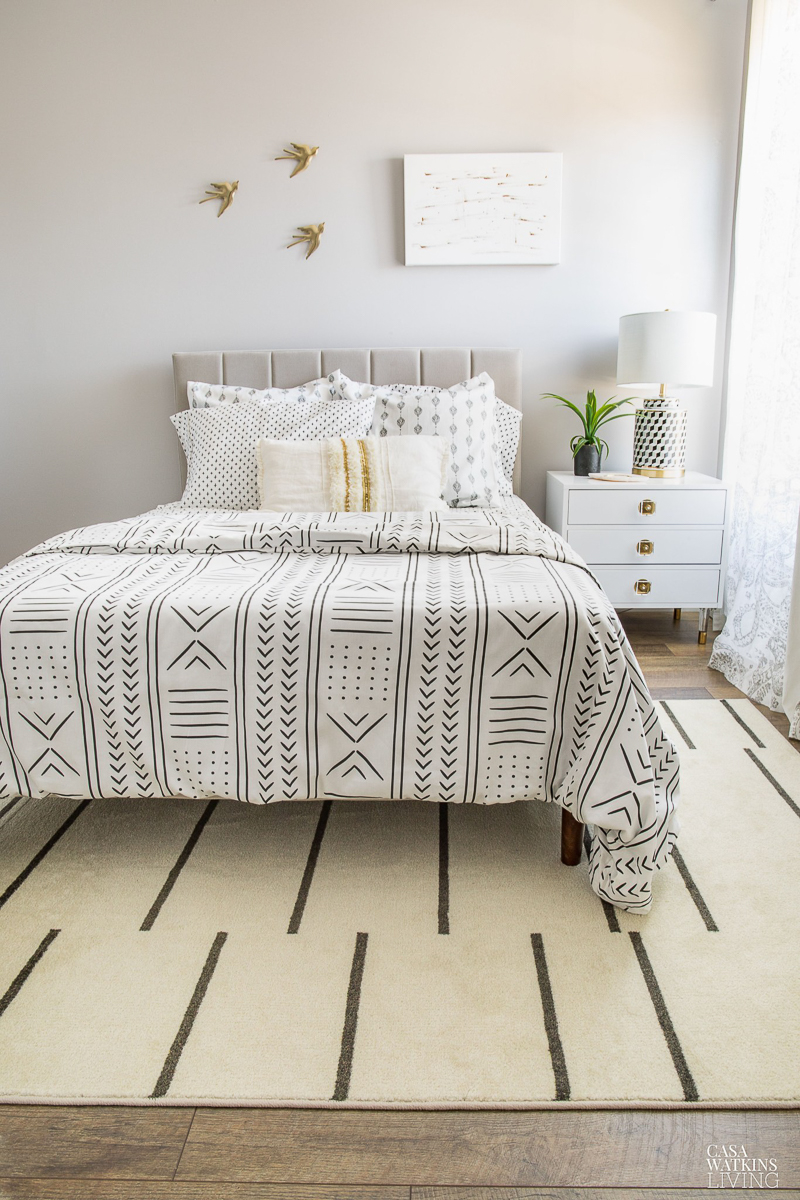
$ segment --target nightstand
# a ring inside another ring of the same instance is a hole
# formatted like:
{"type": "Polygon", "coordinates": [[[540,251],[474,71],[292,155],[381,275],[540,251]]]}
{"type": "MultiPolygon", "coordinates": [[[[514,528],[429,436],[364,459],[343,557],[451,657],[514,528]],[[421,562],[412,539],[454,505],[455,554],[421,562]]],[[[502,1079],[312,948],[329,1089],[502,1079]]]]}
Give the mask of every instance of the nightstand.
{"type": "Polygon", "coordinates": [[[585,559],[616,608],[673,608],[677,620],[682,607],[699,609],[699,643],[705,643],[709,610],[721,606],[727,548],[728,488],[719,479],[689,471],[681,479],[643,479],[634,483],[608,483],[553,470],[547,474],[546,522],[585,559]]]}

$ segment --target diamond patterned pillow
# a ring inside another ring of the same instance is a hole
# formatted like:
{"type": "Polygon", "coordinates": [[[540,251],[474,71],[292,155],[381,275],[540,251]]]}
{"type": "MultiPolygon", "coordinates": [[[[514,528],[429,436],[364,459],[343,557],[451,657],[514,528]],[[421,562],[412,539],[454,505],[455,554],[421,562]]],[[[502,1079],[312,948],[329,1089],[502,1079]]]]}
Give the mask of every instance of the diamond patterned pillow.
{"type": "Polygon", "coordinates": [[[451,449],[451,458],[444,498],[453,507],[495,505],[510,490],[499,463],[499,456],[494,383],[486,373],[447,389],[422,385],[374,385],[354,382],[339,372],[330,378],[344,398],[353,400],[369,396],[376,400],[371,433],[381,437],[413,434],[444,437],[451,449]]]}

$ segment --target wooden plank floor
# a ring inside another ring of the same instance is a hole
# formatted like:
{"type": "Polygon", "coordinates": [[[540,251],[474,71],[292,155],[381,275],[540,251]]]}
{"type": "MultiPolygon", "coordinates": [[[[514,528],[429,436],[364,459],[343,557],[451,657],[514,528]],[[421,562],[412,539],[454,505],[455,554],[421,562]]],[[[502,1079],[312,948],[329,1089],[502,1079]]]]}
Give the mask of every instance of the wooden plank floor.
{"type": "MultiPolygon", "coordinates": [[[[730,683],[718,672],[707,666],[716,634],[709,629],[707,645],[699,646],[697,640],[697,613],[684,611],[681,621],[675,623],[671,613],[629,610],[619,613],[654,699],[725,699],[746,698],[742,692],[730,683]]],[[[784,712],[775,712],[757,703],[758,710],[788,739],[789,722],[784,712]]],[[[790,741],[791,745],[800,752],[800,742],[790,741]]]]}
{"type": "MultiPolygon", "coordinates": [[[[708,1195],[707,1145],[744,1145],[749,1155],[777,1159],[779,1187],[768,1192],[779,1200],[797,1199],[800,1186],[800,1111],[396,1112],[250,1109],[0,1106],[0,1200],[589,1200],[697,1200],[708,1195]]],[[[621,616],[655,698],[740,698],[740,692],[707,666],[711,645],[698,646],[695,614],[685,613],[679,624],[669,614],[630,612],[621,616]]],[[[787,718],[761,710],[786,737],[787,718]]]]}

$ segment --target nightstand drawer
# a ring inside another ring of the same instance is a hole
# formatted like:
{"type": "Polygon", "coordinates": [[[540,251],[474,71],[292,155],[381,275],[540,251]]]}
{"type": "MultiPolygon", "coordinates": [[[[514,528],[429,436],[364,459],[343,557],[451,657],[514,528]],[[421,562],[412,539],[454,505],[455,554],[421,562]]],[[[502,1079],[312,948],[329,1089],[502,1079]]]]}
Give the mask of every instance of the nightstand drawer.
{"type": "Polygon", "coordinates": [[[609,485],[608,490],[602,490],[602,486],[594,489],[575,489],[570,491],[568,503],[568,525],[633,525],[640,527],[659,525],[724,525],[726,494],[724,490],[689,490],[682,487],[671,490],[668,485],[616,488],[609,485]]]}
{"type": "Polygon", "coordinates": [[[723,528],[704,529],[691,526],[681,528],[656,526],[647,531],[640,526],[618,526],[610,527],[590,525],[586,526],[569,526],[566,540],[591,565],[631,565],[642,566],[664,564],[690,565],[699,564],[719,565],[722,561],[723,528]]]}
{"type": "Polygon", "coordinates": [[[602,567],[593,567],[593,572],[601,584],[615,608],[658,606],[671,607],[715,607],[718,602],[720,579],[720,569],[668,567],[602,567]]]}

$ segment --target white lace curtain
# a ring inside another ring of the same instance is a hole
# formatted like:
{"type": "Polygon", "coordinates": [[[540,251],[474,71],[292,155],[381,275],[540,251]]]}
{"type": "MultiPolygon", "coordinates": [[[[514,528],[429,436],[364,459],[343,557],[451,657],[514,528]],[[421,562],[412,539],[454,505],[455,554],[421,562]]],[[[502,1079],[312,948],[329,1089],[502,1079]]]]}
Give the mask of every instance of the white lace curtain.
{"type": "Polygon", "coordinates": [[[734,484],[734,516],[726,591],[726,623],[715,643],[710,663],[753,699],[776,710],[782,708],[800,494],[800,0],[753,0],[734,248],[734,280],[723,474],[734,484]]]}

